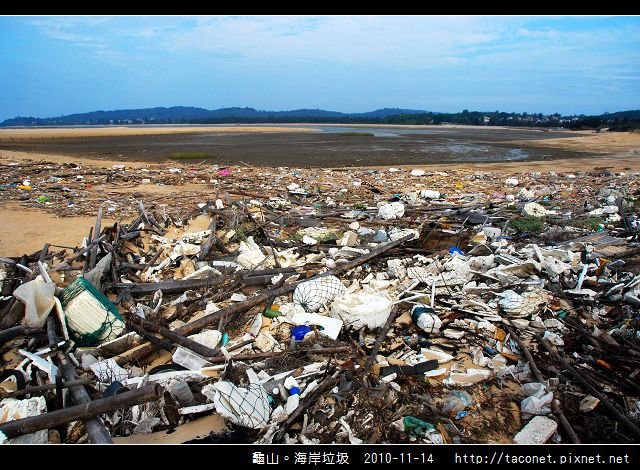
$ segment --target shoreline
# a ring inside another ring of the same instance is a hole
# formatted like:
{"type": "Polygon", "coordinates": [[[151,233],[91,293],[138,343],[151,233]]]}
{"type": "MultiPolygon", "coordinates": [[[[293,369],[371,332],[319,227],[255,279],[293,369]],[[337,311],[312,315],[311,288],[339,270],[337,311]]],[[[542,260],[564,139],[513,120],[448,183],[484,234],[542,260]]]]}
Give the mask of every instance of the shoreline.
{"type": "Polygon", "coordinates": [[[240,126],[226,125],[218,127],[209,127],[189,125],[182,127],[178,125],[167,127],[156,127],[152,125],[147,127],[128,127],[124,126],[102,127],[89,127],[73,126],[69,127],[17,128],[0,128],[0,142],[22,141],[32,139],[90,137],[129,136],[162,135],[198,133],[272,133],[295,132],[318,132],[319,129],[276,126],[272,127],[251,125],[246,127],[240,126]]]}
{"type": "MultiPolygon", "coordinates": [[[[576,151],[576,157],[547,160],[505,161],[486,163],[475,162],[395,164],[391,161],[383,165],[375,164],[352,166],[327,166],[326,170],[333,170],[339,173],[352,171],[381,170],[380,178],[385,179],[389,168],[394,167],[407,172],[413,169],[422,169],[428,172],[445,171],[450,172],[451,181],[476,171],[495,173],[496,179],[533,172],[579,173],[605,168],[615,172],[640,171],[640,133],[605,133],[601,134],[583,134],[575,137],[538,140],[517,140],[510,144],[525,147],[533,147],[549,149],[551,153],[565,149],[576,151]]],[[[113,165],[123,165],[138,175],[129,184],[116,186],[100,184],[86,191],[96,201],[136,194],[161,199],[170,198],[172,194],[189,194],[191,198],[205,198],[212,187],[187,175],[202,168],[198,162],[160,161],[140,161],[108,156],[98,157],[87,155],[76,156],[36,151],[0,150],[0,164],[8,170],[13,166],[37,162],[43,162],[55,165],[76,164],[84,173],[96,170],[112,170],[113,165]],[[179,185],[168,185],[140,184],[144,172],[163,172],[172,167],[181,168],[186,177],[179,185]]],[[[0,204],[0,212],[6,229],[11,229],[0,234],[0,254],[17,254],[17,251],[37,249],[46,241],[53,240],[51,232],[61,236],[58,242],[67,240],[71,243],[86,232],[94,218],[83,214],[58,217],[48,208],[8,200],[0,204]],[[17,232],[28,235],[19,242],[11,235],[17,232]],[[41,231],[43,223],[48,229],[41,231]],[[79,225],[80,231],[74,232],[79,225]]],[[[277,172],[278,165],[249,165],[239,160],[228,165],[232,168],[265,172],[277,172]]],[[[242,132],[252,132],[254,128],[247,126],[232,129],[242,132]]],[[[174,128],[155,128],[156,133],[174,132],[174,128]]],[[[271,127],[265,132],[281,132],[283,127],[271,127]]],[[[297,168],[303,169],[303,165],[288,165],[288,172],[297,168]]],[[[179,128],[186,132],[193,132],[191,127],[179,128]]],[[[229,127],[217,127],[218,131],[226,131],[229,127]]],[[[411,183],[422,183],[419,179],[410,179],[411,183]]],[[[210,161],[204,165],[215,165],[217,161],[210,161]]],[[[396,173],[389,173],[392,182],[396,173]]],[[[212,128],[200,128],[210,133],[212,128]]],[[[80,129],[74,132],[83,132],[89,129],[80,129]]],[[[302,172],[314,172],[312,168],[302,172]]]]}
{"type": "Polygon", "coordinates": [[[0,128],[0,142],[18,141],[39,138],[63,138],[86,137],[126,136],[183,134],[190,133],[272,133],[303,132],[320,132],[319,127],[340,127],[421,130],[452,129],[491,130],[515,130],[537,134],[555,131],[569,132],[578,136],[593,135],[594,131],[573,131],[561,129],[526,127],[488,126],[459,125],[455,124],[437,125],[364,124],[338,123],[267,123],[263,124],[218,124],[200,125],[188,124],[162,125],[104,126],[96,127],[74,126],[20,127],[0,128]]]}
{"type": "MultiPolygon", "coordinates": [[[[467,162],[449,163],[435,162],[431,163],[372,165],[344,166],[331,166],[325,168],[337,170],[378,169],[387,169],[392,167],[409,170],[414,169],[436,170],[444,168],[462,170],[466,169],[483,170],[499,172],[519,173],[531,171],[582,171],[589,170],[595,167],[605,167],[614,171],[627,170],[640,170],[640,141],[639,146],[635,148],[627,148],[626,152],[615,153],[609,150],[609,155],[589,156],[577,156],[573,158],[562,158],[546,160],[529,160],[494,162],[467,162]]],[[[140,161],[127,159],[82,157],[49,153],[16,151],[12,150],[0,150],[0,163],[27,161],[41,161],[64,164],[74,163],[83,166],[89,166],[99,168],[110,168],[114,165],[124,165],[131,168],[152,168],[166,166],[190,166],[188,162],[170,161],[140,161]]],[[[247,165],[256,168],[275,168],[267,165],[247,165]]],[[[550,148],[561,148],[562,141],[554,147],[548,146],[550,148]]],[[[290,165],[289,168],[303,168],[303,166],[290,165]]],[[[234,164],[243,167],[243,162],[239,161],[234,164]]],[[[539,141],[533,141],[534,145],[539,145],[539,141]]],[[[581,151],[587,153],[589,149],[581,149],[581,151]]],[[[576,144],[569,142],[568,146],[576,144]]],[[[210,164],[217,164],[214,160],[210,164]]]]}
{"type": "MultiPolygon", "coordinates": [[[[484,168],[496,171],[530,167],[553,169],[558,164],[576,171],[583,167],[598,165],[612,166],[617,169],[637,168],[637,160],[640,155],[640,133],[623,132],[609,133],[573,133],[514,128],[467,126],[384,126],[355,125],[354,129],[369,129],[373,134],[378,129],[402,129],[402,135],[372,137],[368,134],[350,133],[310,127],[266,126],[145,127],[18,129],[0,129],[0,158],[22,160],[26,158],[88,165],[92,161],[99,165],[124,164],[133,167],[158,164],[181,165],[195,164],[248,165],[262,168],[277,167],[308,168],[350,168],[398,166],[409,167],[484,168]],[[173,158],[174,153],[184,155],[185,159],[173,158]],[[414,134],[408,128],[422,130],[414,134]]],[[[331,125],[334,129],[343,125],[331,125]]]]}

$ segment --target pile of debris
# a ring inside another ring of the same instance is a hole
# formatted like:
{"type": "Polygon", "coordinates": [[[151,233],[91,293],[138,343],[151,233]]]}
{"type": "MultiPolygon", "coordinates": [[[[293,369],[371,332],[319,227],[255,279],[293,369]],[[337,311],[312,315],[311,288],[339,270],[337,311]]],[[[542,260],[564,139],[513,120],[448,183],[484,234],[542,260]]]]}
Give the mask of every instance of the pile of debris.
{"type": "Polygon", "coordinates": [[[0,257],[0,440],[11,442],[172,442],[341,443],[636,442],[640,437],[640,273],[635,179],[602,171],[575,175],[533,173],[497,180],[495,174],[469,171],[436,172],[414,171],[268,169],[183,167],[142,171],[122,167],[103,172],[32,163],[5,166],[4,181],[29,172],[30,181],[6,182],[3,193],[32,205],[35,197],[63,216],[71,209],[64,194],[77,191],[74,206],[99,212],[94,226],[75,250],[45,245],[41,251],[17,258],[0,257]],[[198,191],[175,201],[181,212],[158,200],[146,205],[133,193],[116,202],[113,195],[69,186],[69,180],[97,186],[135,175],[167,186],[194,179],[217,194],[207,202],[198,191]],[[102,227],[103,213],[135,217],[130,223],[102,227]]]}

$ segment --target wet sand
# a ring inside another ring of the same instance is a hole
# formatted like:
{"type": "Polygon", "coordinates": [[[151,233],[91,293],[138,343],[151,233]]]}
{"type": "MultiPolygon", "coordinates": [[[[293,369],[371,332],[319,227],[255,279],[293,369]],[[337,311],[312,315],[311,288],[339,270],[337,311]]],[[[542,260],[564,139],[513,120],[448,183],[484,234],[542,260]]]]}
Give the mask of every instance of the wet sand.
{"type": "Polygon", "coordinates": [[[15,128],[0,128],[0,142],[28,141],[35,139],[94,137],[112,137],[154,135],[168,135],[188,133],[270,133],[293,132],[314,132],[313,128],[302,128],[278,126],[225,125],[213,126],[176,125],[159,127],[153,126],[136,126],[128,127],[124,126],[104,127],[61,127],[15,128]]]}
{"type": "MultiPolygon", "coordinates": [[[[50,139],[39,143],[15,145],[15,149],[0,139],[0,162],[27,160],[41,160],[59,163],[71,163],[108,168],[115,164],[123,164],[128,167],[141,168],[156,164],[176,166],[198,164],[239,164],[261,166],[307,166],[308,161],[298,161],[291,155],[302,152],[314,157],[313,166],[331,168],[348,166],[356,168],[368,167],[383,168],[394,166],[400,168],[470,168],[504,172],[533,171],[578,171],[604,167],[614,170],[640,170],[640,133],[621,132],[597,133],[583,131],[570,134],[570,137],[555,138],[543,130],[490,127],[479,129],[475,126],[390,126],[350,125],[349,127],[417,128],[438,130],[451,129],[473,131],[472,138],[488,140],[486,136],[503,136],[498,145],[535,149],[541,154],[541,158],[512,161],[456,161],[454,156],[448,160],[421,158],[409,155],[408,160],[390,155],[363,157],[358,155],[357,145],[371,145],[372,138],[325,134],[314,134],[314,138],[323,136],[332,139],[339,139],[347,150],[343,151],[346,161],[339,157],[335,151],[327,151],[328,155],[316,155],[320,151],[296,149],[296,135],[289,133],[292,127],[260,127],[261,132],[268,128],[284,135],[274,136],[265,143],[274,142],[274,148],[257,145],[264,136],[252,136],[258,142],[254,145],[248,145],[249,134],[240,137],[232,136],[239,148],[237,158],[175,161],[160,158],[137,148],[139,144],[131,144],[131,138],[125,136],[124,141],[98,141],[94,138],[80,139],[80,143],[66,139],[58,147],[50,139]],[[108,147],[109,144],[126,146],[128,141],[138,155],[148,153],[141,158],[132,158],[131,154],[117,153],[108,147]],[[521,140],[509,140],[512,135],[517,135],[521,140]],[[102,153],[95,148],[107,146],[102,153]],[[254,156],[254,151],[263,153],[254,156]],[[355,153],[348,154],[355,147],[355,153]]],[[[149,131],[163,131],[157,136],[164,136],[169,142],[176,137],[172,133],[183,128],[150,128],[149,131]]],[[[80,129],[65,130],[81,137],[90,130],[80,129]]],[[[401,138],[392,139],[400,150],[407,145],[401,138]]],[[[24,129],[35,136],[50,129],[24,129]]],[[[116,134],[123,128],[108,129],[116,134]]],[[[323,125],[323,127],[345,127],[342,125],[323,125]]],[[[219,126],[220,131],[228,128],[219,126]]],[[[179,149],[183,152],[189,152],[184,148],[179,149]]]]}
{"type": "MultiPolygon", "coordinates": [[[[558,130],[539,128],[518,128],[499,126],[484,127],[464,125],[400,125],[378,124],[325,124],[295,123],[293,124],[264,124],[190,125],[148,125],[126,126],[74,126],[18,128],[0,128],[0,142],[7,141],[49,138],[117,136],[152,135],[190,133],[256,133],[309,132],[318,132],[320,128],[336,128],[345,127],[364,128],[415,130],[456,130],[454,129],[473,131],[484,129],[490,132],[505,130],[512,132],[519,131],[532,135],[550,133],[558,130]]],[[[592,131],[560,131],[580,135],[590,135],[592,131]]]]}
{"type": "MultiPolygon", "coordinates": [[[[579,172],[592,170],[596,168],[607,168],[613,171],[640,171],[640,133],[620,133],[588,134],[582,133],[568,138],[534,139],[516,141],[520,147],[531,146],[556,156],[566,155],[562,158],[519,161],[478,162],[408,161],[388,158],[384,159],[366,158],[351,161],[352,167],[386,169],[392,166],[405,169],[422,168],[428,171],[461,169],[489,171],[504,174],[514,174],[533,171],[579,172]]],[[[0,207],[0,253],[4,256],[15,256],[37,252],[46,242],[63,245],[75,245],[85,236],[95,221],[95,217],[57,217],[32,204],[3,202],[0,207]]],[[[26,151],[4,150],[0,144],[0,165],[29,160],[53,162],[61,164],[76,163],[83,167],[110,168],[115,164],[123,164],[130,168],[165,168],[169,165],[186,169],[200,163],[196,161],[181,162],[149,160],[139,161],[111,153],[100,158],[87,158],[87,154],[66,155],[50,150],[50,143],[42,148],[48,151],[26,151]]],[[[206,185],[187,183],[181,186],[133,185],[125,187],[94,187],[95,191],[109,191],[133,194],[137,192],[156,195],[161,198],[183,195],[185,191],[206,194],[210,189],[206,185]]],[[[255,161],[245,155],[238,158],[235,164],[239,165],[240,161],[258,166],[298,166],[291,158],[273,159],[263,158],[255,161]]],[[[323,158],[318,157],[318,163],[334,168],[344,168],[344,164],[332,154],[323,158]]],[[[296,134],[280,131],[279,139],[289,135],[292,140],[296,134]]],[[[106,219],[104,224],[115,222],[106,219]]],[[[207,164],[217,163],[207,159],[207,164]]],[[[129,137],[119,137],[129,141],[129,137]]],[[[402,143],[397,137],[395,142],[402,143]]]]}
{"type": "Polygon", "coordinates": [[[396,165],[462,164],[559,160],[608,154],[603,145],[588,148],[580,144],[581,139],[589,138],[588,134],[576,134],[561,130],[460,126],[328,126],[293,125],[289,126],[236,127],[205,127],[194,133],[190,127],[181,128],[49,129],[21,129],[23,136],[12,140],[0,140],[0,151],[15,151],[70,156],[88,160],[98,160],[132,162],[160,162],[186,156],[194,157],[190,163],[203,162],[222,165],[246,164],[267,167],[289,166],[293,167],[318,168],[396,165]],[[561,143],[566,137],[577,141],[569,147],[561,143]],[[148,134],[124,135],[133,131],[148,132],[148,134]],[[98,136],[84,135],[95,131],[103,132],[98,136]],[[67,134],[46,135],[53,131],[67,134]],[[553,144],[540,144],[552,140],[553,144]]]}

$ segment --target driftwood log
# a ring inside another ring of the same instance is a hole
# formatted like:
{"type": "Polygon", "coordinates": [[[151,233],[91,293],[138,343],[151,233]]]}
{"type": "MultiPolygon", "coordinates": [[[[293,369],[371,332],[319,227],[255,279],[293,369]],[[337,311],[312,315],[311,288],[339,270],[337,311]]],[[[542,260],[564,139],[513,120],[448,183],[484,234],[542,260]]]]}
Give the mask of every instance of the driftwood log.
{"type": "Polygon", "coordinates": [[[152,384],[141,388],[86,403],[39,415],[7,422],[0,425],[0,430],[8,439],[46,429],[54,428],[73,421],[90,418],[119,409],[159,399],[163,392],[163,387],[157,384],[152,384]]]}

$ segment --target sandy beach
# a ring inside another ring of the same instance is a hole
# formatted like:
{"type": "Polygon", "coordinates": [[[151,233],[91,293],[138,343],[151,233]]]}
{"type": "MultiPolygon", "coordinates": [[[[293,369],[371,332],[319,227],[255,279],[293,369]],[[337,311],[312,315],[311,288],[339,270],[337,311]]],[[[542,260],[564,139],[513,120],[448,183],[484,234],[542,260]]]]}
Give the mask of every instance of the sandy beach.
{"type": "MultiPolygon", "coordinates": [[[[5,256],[20,256],[24,254],[30,254],[42,248],[45,243],[49,243],[53,245],[68,246],[74,247],[88,234],[88,230],[95,222],[95,217],[82,216],[76,217],[59,217],[44,210],[35,208],[24,209],[26,208],[15,202],[3,203],[0,206],[0,255],[5,256]]],[[[105,217],[103,226],[111,225],[116,221],[105,217]]]]}
{"type": "Polygon", "coordinates": [[[205,444],[241,450],[234,461],[261,465],[485,463],[489,464],[640,463],[640,453],[628,444],[640,443],[640,103],[639,69],[640,15],[53,15],[0,16],[5,52],[0,125],[0,450],[11,444],[205,444]],[[292,453],[261,452],[270,445],[298,445],[292,453]],[[468,445],[490,446],[468,457],[457,451],[468,445]],[[393,446],[383,452],[361,451],[368,446],[393,446]]]}
{"type": "Polygon", "coordinates": [[[293,125],[213,126],[197,126],[80,128],[0,129],[0,153],[10,151],[69,156],[89,160],[157,163],[180,159],[225,165],[247,164],[260,167],[312,167],[319,168],[400,165],[462,165],[510,162],[554,161],[613,154],[608,142],[614,140],[617,155],[633,156],[632,152],[640,147],[637,136],[624,137],[602,136],[556,129],[511,128],[476,126],[369,126],[297,124],[293,125]]]}
{"type": "Polygon", "coordinates": [[[224,133],[270,133],[293,132],[315,132],[313,128],[308,128],[277,126],[253,126],[247,125],[213,126],[175,125],[177,126],[159,127],[146,126],[132,127],[119,126],[109,127],[74,127],[40,128],[0,128],[0,142],[16,141],[20,140],[83,137],[111,137],[179,134],[211,132],[224,133]]]}
{"type": "MultiPolygon", "coordinates": [[[[519,141],[519,145],[572,150],[580,153],[574,158],[536,161],[483,163],[468,162],[455,164],[443,163],[404,165],[364,165],[352,168],[385,170],[392,166],[406,170],[418,168],[428,171],[462,170],[495,172],[501,175],[515,175],[533,171],[542,172],[578,172],[604,168],[614,171],[640,171],[640,133],[619,133],[587,134],[583,133],[575,137],[558,139],[519,141]],[[590,152],[603,154],[598,156],[588,156],[590,152]]],[[[45,208],[29,206],[10,201],[2,201],[0,205],[0,255],[15,256],[36,251],[46,243],[75,245],[84,236],[94,220],[93,216],[60,217],[50,213],[45,208]],[[17,233],[23,234],[16,238],[17,233]]],[[[199,163],[159,162],[145,162],[120,159],[95,159],[46,153],[0,150],[0,165],[8,165],[32,162],[50,162],[61,165],[75,164],[87,170],[92,168],[99,170],[111,169],[114,164],[141,171],[166,169],[168,165],[181,167],[188,172],[190,167],[197,168],[199,163]]],[[[143,195],[147,198],[169,198],[186,193],[201,194],[204,199],[211,190],[210,186],[197,182],[187,182],[178,186],[146,184],[133,184],[117,187],[98,185],[88,189],[95,199],[106,198],[106,193],[117,194],[143,195]]],[[[89,136],[93,132],[127,133],[134,130],[124,128],[103,129],[23,129],[23,136],[46,135],[50,133],[62,136],[64,132],[89,136]]],[[[191,128],[160,128],[144,130],[154,133],[194,132],[191,128]]],[[[257,132],[291,132],[291,128],[273,127],[259,127],[257,132]]],[[[230,129],[239,132],[253,132],[253,127],[219,127],[218,131],[230,129]]],[[[3,129],[0,133],[6,133],[11,130],[3,129]]],[[[308,132],[308,128],[297,131],[308,132]]]]}
{"type": "MultiPolygon", "coordinates": [[[[464,129],[471,130],[485,129],[494,130],[502,130],[515,129],[502,126],[481,127],[468,125],[403,125],[381,124],[325,124],[293,123],[292,124],[228,125],[169,125],[160,127],[145,125],[134,126],[88,127],[45,127],[23,128],[0,128],[0,142],[35,139],[87,137],[162,135],[196,133],[271,133],[294,132],[319,132],[317,126],[333,128],[340,127],[418,130],[464,129]]],[[[537,135],[550,132],[550,129],[540,128],[518,128],[519,131],[537,135]]],[[[582,136],[593,136],[593,131],[573,131],[579,140],[582,136]]],[[[599,137],[608,134],[598,134],[599,137]]]]}
{"type": "MultiPolygon", "coordinates": [[[[640,133],[624,132],[596,133],[588,131],[578,131],[575,137],[532,140],[507,141],[523,147],[530,147],[576,151],[582,154],[573,158],[535,161],[512,161],[489,163],[485,162],[445,163],[440,162],[411,165],[395,165],[391,162],[387,165],[359,165],[358,168],[384,168],[391,165],[400,168],[460,168],[462,164],[467,168],[483,169],[502,172],[547,171],[580,171],[598,166],[616,170],[640,170],[640,133]],[[589,153],[606,154],[597,156],[585,156],[589,153]]],[[[306,128],[282,126],[224,127],[190,127],[139,128],[134,129],[121,127],[113,128],[87,129],[83,128],[61,129],[0,129],[0,142],[13,133],[19,133],[22,138],[113,136],[154,135],[168,135],[176,133],[209,132],[266,133],[297,132],[314,132],[313,128],[306,128]]],[[[48,152],[27,152],[8,150],[0,150],[0,161],[40,160],[61,163],[80,163],[104,168],[108,168],[115,164],[124,164],[131,167],[143,168],[157,163],[117,158],[106,158],[94,159],[90,157],[81,159],[75,156],[62,155],[48,152]]],[[[474,126],[383,126],[387,127],[420,128],[474,128],[474,126]]],[[[349,127],[365,127],[365,125],[349,125],[349,127]]],[[[497,127],[485,129],[504,129],[497,127]]],[[[322,125],[325,126],[344,126],[340,125],[322,125]]]]}
{"type": "Polygon", "coordinates": [[[517,141],[521,145],[530,145],[539,147],[556,148],[579,151],[585,151],[614,154],[619,155],[635,155],[640,157],[640,132],[617,132],[593,133],[581,133],[579,136],[566,138],[529,141],[517,141]]]}

